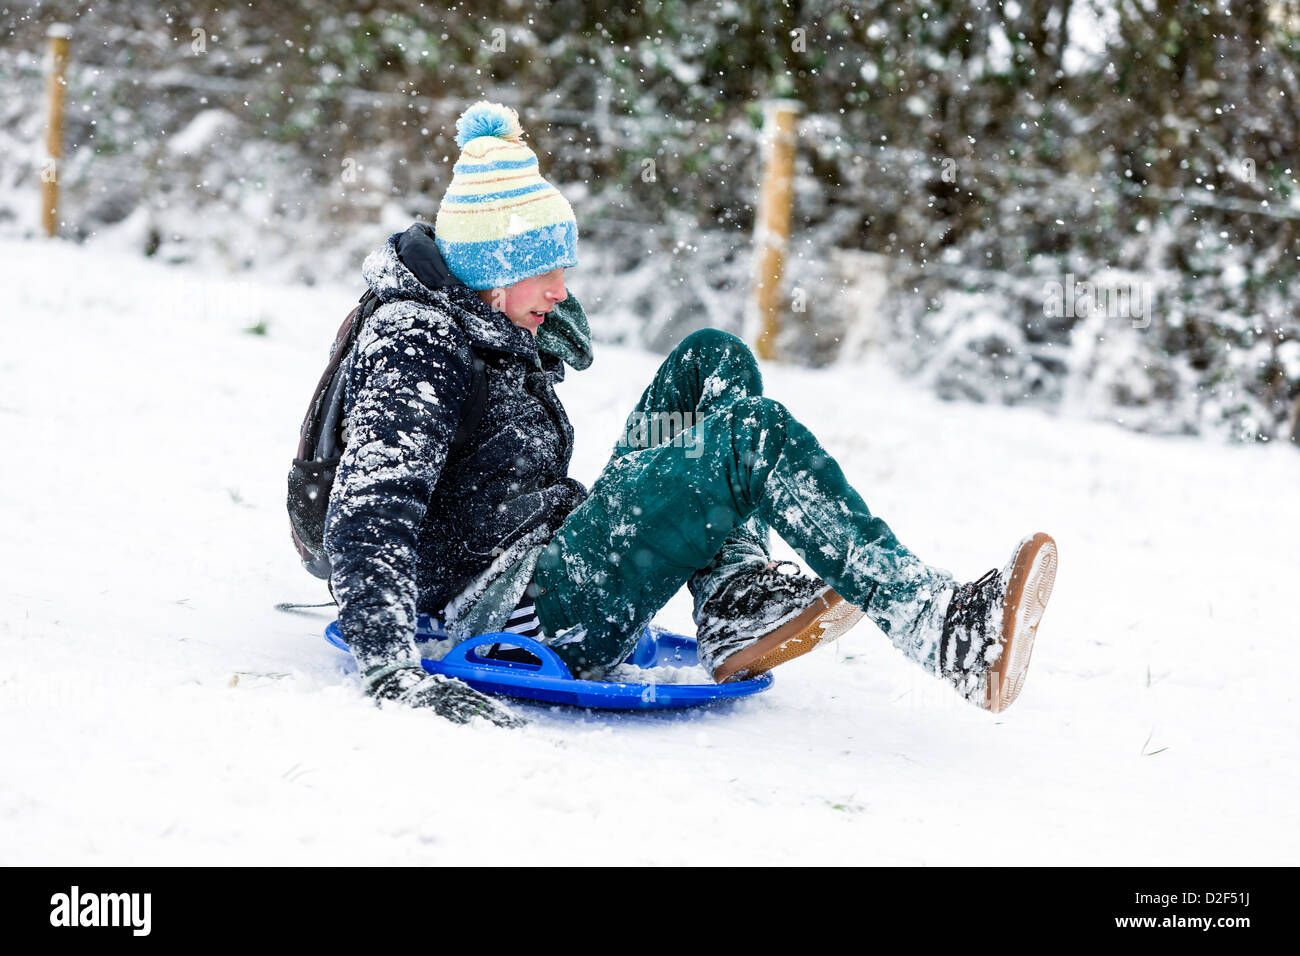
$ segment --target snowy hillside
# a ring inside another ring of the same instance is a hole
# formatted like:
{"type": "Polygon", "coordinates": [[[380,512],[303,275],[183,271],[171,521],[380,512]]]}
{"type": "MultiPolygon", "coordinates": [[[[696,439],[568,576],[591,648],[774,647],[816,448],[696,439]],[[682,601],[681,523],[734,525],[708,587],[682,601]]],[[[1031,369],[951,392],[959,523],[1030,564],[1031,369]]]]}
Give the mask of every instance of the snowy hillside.
{"type": "MultiPolygon", "coordinates": [[[[329,614],[276,612],[276,602],[325,600],[325,588],[300,569],[288,539],[283,484],[302,411],[335,329],[360,287],[280,288],[63,244],[0,242],[0,284],[7,292],[0,370],[0,525],[4,530],[0,643],[0,862],[38,864],[617,862],[1287,864],[1298,859],[1296,693],[1288,667],[1297,633],[1291,596],[1300,577],[1300,456],[1295,449],[1148,437],[1023,409],[945,404],[873,365],[817,371],[764,366],[766,390],[812,427],[872,505],[916,552],[968,579],[1003,563],[1023,533],[1049,530],[1060,544],[1061,568],[1021,700],[998,719],[968,705],[904,659],[866,622],[833,647],[778,669],[772,691],[703,713],[615,716],[519,704],[532,724],[522,731],[453,726],[422,712],[379,711],[362,697],[345,658],[320,637],[329,614]]],[[[598,345],[595,365],[559,386],[578,435],[574,475],[590,485],[658,360],[652,353],[598,345]]],[[[680,593],[659,621],[690,632],[689,603],[680,593]]],[[[581,268],[568,281],[581,296],[581,268]]]]}

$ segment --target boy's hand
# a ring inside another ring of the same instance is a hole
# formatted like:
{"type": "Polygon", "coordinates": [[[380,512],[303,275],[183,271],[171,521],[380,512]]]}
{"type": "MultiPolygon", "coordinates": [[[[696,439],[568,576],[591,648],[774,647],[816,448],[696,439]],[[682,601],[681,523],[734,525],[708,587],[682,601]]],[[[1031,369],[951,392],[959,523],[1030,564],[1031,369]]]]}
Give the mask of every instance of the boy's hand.
{"type": "Polygon", "coordinates": [[[414,707],[428,708],[443,717],[459,724],[469,723],[475,716],[480,716],[501,727],[516,728],[524,726],[526,722],[490,696],[483,694],[459,680],[427,673],[417,663],[395,669],[372,682],[368,680],[363,682],[369,695],[377,700],[393,700],[414,707]]]}

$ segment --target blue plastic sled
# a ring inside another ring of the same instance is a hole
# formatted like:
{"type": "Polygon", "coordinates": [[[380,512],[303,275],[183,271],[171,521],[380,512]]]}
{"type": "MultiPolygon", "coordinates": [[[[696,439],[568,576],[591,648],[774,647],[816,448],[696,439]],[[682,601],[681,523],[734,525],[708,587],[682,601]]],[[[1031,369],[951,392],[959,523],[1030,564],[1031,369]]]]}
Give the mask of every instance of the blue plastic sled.
{"type": "MultiPolygon", "coordinates": [[[[469,638],[454,646],[441,660],[421,660],[426,671],[460,679],[484,693],[597,709],[634,710],[679,708],[753,695],[768,689],[774,681],[770,672],[749,680],[715,684],[630,683],[576,679],[556,652],[535,640],[507,632],[495,632],[469,638]],[[488,657],[478,652],[496,644],[506,644],[525,649],[541,663],[488,657]]],[[[622,663],[642,668],[697,666],[698,660],[696,640],[648,626],[634,650],[622,663]]],[[[416,637],[417,645],[447,635],[429,617],[420,616],[416,637]]],[[[328,625],[324,635],[333,646],[348,652],[336,620],[328,625]]]]}

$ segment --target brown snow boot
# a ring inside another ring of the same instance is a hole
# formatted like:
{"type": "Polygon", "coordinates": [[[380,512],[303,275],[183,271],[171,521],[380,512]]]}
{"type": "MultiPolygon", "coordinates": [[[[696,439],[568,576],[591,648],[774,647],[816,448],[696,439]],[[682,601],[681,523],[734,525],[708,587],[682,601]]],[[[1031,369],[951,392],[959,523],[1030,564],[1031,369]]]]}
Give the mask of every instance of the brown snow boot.
{"type": "Polygon", "coordinates": [[[696,619],[701,666],[710,671],[716,683],[751,679],[839,637],[861,619],[865,612],[847,602],[820,578],[803,578],[794,562],[784,561],[743,571],[728,581],[719,593],[705,603],[696,619]],[[796,573],[780,573],[781,566],[793,567],[796,573]]]}
{"type": "Polygon", "coordinates": [[[1054,585],[1058,559],[1055,541],[1048,534],[1038,533],[1023,539],[1001,573],[993,569],[975,582],[959,586],[951,598],[944,621],[940,651],[942,672],[968,700],[993,713],[1000,713],[1015,701],[1023,686],[1037,630],[1054,585]]]}

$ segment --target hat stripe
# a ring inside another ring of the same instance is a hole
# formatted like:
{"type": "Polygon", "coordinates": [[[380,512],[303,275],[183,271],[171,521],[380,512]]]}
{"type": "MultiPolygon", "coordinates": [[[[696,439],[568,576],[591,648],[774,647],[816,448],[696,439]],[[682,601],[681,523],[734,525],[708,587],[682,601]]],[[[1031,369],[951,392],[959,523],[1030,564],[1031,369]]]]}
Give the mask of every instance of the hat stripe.
{"type": "MultiPolygon", "coordinates": [[[[485,187],[491,183],[513,182],[522,180],[536,182],[538,177],[528,174],[488,177],[477,179],[466,185],[478,188],[485,187]]],[[[462,188],[461,183],[458,179],[454,187],[449,186],[449,191],[454,189],[459,193],[469,192],[469,188],[462,188]]]]}
{"type": "Polygon", "coordinates": [[[536,160],[535,154],[529,149],[521,144],[502,141],[493,137],[479,137],[483,142],[479,143],[477,139],[468,143],[462,152],[461,160],[467,157],[471,159],[482,159],[492,154],[504,151],[512,154],[524,156],[536,160]]]}
{"type": "Polygon", "coordinates": [[[501,170],[516,169],[525,169],[538,166],[538,160],[534,157],[529,159],[515,160],[509,160],[503,159],[484,162],[468,162],[464,160],[458,161],[453,167],[453,174],[471,174],[501,170]]]}
{"type": "MultiPolygon", "coordinates": [[[[489,210],[472,208],[459,209],[455,208],[445,208],[445,214],[450,215],[481,215],[485,213],[500,210],[513,209],[535,203],[552,201],[557,197],[564,200],[557,190],[554,194],[547,194],[524,200],[520,202],[504,203],[489,210]]],[[[566,217],[568,210],[563,207],[559,207],[563,211],[559,214],[566,217]]],[[[444,197],[443,207],[447,207],[446,197],[444,197]]],[[[566,206],[568,201],[564,201],[566,206]]],[[[440,207],[440,212],[444,211],[440,207]]]]}
{"type": "Polygon", "coordinates": [[[542,182],[514,189],[487,193],[471,193],[455,195],[448,194],[443,201],[450,204],[470,204],[488,202],[525,195],[552,188],[549,183],[542,182]]]}
{"type": "Polygon", "coordinates": [[[519,233],[507,234],[507,226],[517,217],[522,218],[529,231],[554,227],[573,220],[571,208],[558,190],[511,202],[491,204],[485,207],[475,206],[442,206],[437,226],[437,239],[440,243],[444,240],[454,243],[480,242],[496,237],[508,242],[518,237],[519,233]]]}

